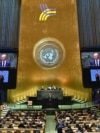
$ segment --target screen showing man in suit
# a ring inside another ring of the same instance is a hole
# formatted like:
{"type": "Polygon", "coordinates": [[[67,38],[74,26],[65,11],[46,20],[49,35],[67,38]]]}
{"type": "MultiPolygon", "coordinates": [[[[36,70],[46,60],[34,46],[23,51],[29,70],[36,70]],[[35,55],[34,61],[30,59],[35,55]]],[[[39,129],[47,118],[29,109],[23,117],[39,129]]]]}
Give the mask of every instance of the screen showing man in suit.
{"type": "Polygon", "coordinates": [[[93,66],[100,66],[100,61],[99,52],[98,54],[97,52],[93,54],[93,57],[91,61],[90,60],[90,65],[93,66]]]}
{"type": "Polygon", "coordinates": [[[81,54],[81,58],[82,68],[84,69],[88,68],[93,67],[95,68],[96,66],[96,68],[99,67],[100,67],[100,52],[95,51],[97,52],[89,51],[86,52],[82,51],[81,54]]]}
{"type": "Polygon", "coordinates": [[[8,88],[12,89],[16,88],[17,73],[18,56],[18,51],[15,49],[11,50],[13,49],[7,49],[9,50],[4,49],[0,49],[0,88],[5,88],[9,89],[8,88]]]}
{"type": "Polygon", "coordinates": [[[0,53],[0,68],[17,68],[17,53],[0,53]]]}
{"type": "Polygon", "coordinates": [[[6,54],[2,54],[1,57],[0,66],[3,67],[10,67],[11,64],[10,61],[7,60],[7,55],[6,54]]]}
{"type": "Polygon", "coordinates": [[[7,55],[5,54],[1,54],[1,56],[0,67],[10,67],[11,64],[9,60],[7,60],[7,55]]]}

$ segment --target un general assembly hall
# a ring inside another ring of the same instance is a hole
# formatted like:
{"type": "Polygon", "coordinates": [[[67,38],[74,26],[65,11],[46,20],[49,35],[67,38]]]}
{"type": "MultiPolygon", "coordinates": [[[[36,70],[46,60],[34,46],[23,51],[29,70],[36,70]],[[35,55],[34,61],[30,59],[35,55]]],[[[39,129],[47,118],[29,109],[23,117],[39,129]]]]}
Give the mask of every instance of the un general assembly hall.
{"type": "Polygon", "coordinates": [[[100,132],[100,0],[0,0],[0,133],[93,133],[100,132]]]}

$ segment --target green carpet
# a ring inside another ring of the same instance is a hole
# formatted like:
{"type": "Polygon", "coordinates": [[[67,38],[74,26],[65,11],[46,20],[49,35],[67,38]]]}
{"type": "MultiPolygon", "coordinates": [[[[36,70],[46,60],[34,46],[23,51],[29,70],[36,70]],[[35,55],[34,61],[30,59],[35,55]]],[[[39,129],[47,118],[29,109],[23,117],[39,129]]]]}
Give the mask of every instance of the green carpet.
{"type": "Polygon", "coordinates": [[[57,131],[55,129],[56,124],[55,117],[54,115],[47,115],[46,118],[46,127],[45,132],[48,133],[57,133],[57,131]]]}

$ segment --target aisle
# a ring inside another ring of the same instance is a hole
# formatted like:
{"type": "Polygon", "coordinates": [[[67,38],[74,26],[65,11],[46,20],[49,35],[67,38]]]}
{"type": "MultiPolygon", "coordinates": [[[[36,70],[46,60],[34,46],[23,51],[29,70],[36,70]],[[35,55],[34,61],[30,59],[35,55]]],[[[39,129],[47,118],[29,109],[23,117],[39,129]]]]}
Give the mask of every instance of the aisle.
{"type": "Polygon", "coordinates": [[[46,118],[46,128],[45,133],[57,133],[57,131],[55,129],[56,123],[54,119],[56,117],[53,115],[47,115],[46,118]]]}

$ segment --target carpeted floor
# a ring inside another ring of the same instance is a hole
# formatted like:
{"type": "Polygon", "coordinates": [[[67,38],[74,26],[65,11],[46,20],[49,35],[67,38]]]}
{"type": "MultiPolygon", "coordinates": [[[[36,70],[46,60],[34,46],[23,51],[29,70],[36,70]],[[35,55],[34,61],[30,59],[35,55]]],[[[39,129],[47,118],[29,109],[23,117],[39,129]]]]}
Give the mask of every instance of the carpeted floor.
{"type": "Polygon", "coordinates": [[[56,124],[55,117],[54,115],[47,115],[46,118],[46,126],[45,133],[57,133],[57,131],[55,129],[56,124]]]}

